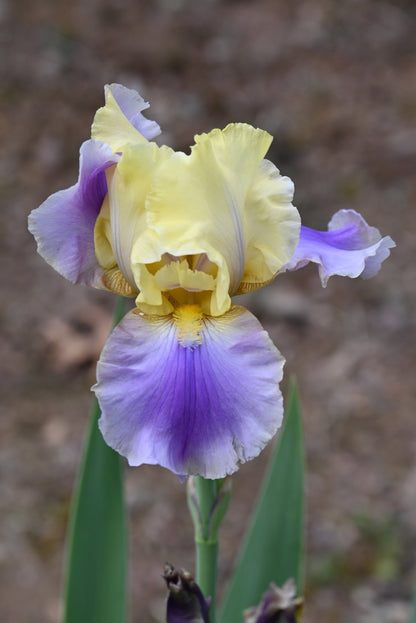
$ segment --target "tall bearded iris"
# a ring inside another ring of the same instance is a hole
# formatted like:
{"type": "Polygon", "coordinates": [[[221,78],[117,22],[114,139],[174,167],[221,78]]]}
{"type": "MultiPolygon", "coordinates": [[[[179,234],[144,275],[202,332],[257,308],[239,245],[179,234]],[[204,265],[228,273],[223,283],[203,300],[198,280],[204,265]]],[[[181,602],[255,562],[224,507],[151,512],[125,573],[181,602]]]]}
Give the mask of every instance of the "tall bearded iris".
{"type": "Polygon", "coordinates": [[[283,406],[279,388],[284,360],[254,316],[241,306],[233,305],[230,297],[262,287],[282,271],[296,269],[310,262],[317,262],[323,286],[331,275],[372,277],[395,245],[389,236],[384,238],[353,210],[341,210],[331,219],[327,233],[303,227],[297,210],[292,204],[294,186],[265,156],[273,138],[266,132],[241,123],[197,136],[188,156],[151,141],[161,130],[141,113],[148,106],[136,92],[115,84],[106,87],[106,105],[96,112],[91,137],[80,149],[80,174],[76,185],[54,194],[29,216],[29,227],[45,260],[70,281],[107,289],[121,295],[135,297],[136,306],[113,331],[104,348],[97,366],[97,384],[93,387],[103,412],[99,424],[105,441],[134,464],[160,464],[179,475],[198,474],[215,480],[235,471],[239,464],[256,457],[281,425],[283,406]]]}

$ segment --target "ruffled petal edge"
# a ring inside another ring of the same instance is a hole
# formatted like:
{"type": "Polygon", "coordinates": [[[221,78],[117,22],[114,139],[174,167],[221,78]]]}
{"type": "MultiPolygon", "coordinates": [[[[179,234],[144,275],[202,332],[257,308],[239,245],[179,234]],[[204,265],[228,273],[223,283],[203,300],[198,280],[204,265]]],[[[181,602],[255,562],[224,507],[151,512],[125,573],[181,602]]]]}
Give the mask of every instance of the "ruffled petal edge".
{"type": "Polygon", "coordinates": [[[255,317],[243,308],[234,306],[229,312],[218,318],[204,316],[179,318],[173,315],[163,317],[147,316],[137,310],[130,312],[114,330],[106,344],[97,367],[97,384],[93,387],[103,412],[99,425],[105,441],[128,459],[130,465],[159,464],[182,477],[194,473],[213,480],[235,472],[241,464],[257,456],[279,428],[283,415],[282,397],[279,388],[285,361],[255,317]]]}
{"type": "Polygon", "coordinates": [[[157,122],[146,118],[141,111],[148,109],[150,106],[137,91],[128,88],[118,83],[105,84],[105,98],[107,102],[109,90],[111,92],[121,110],[130,123],[148,140],[152,140],[157,136],[161,134],[161,128],[157,122]]]}

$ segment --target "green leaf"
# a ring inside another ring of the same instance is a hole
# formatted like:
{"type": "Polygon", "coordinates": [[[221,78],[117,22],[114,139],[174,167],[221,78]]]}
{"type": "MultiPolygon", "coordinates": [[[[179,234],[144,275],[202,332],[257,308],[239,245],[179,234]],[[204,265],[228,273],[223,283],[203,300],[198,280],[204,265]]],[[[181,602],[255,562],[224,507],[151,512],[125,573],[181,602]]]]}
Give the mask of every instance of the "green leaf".
{"type": "Polygon", "coordinates": [[[124,623],[127,619],[127,580],[126,576],[127,556],[126,552],[127,546],[126,523],[122,483],[122,468],[120,456],[106,445],[98,428],[97,421],[100,414],[98,403],[96,402],[93,415],[82,468],[75,496],[69,535],[68,565],[66,582],[64,623],[124,623]]]}
{"type": "Polygon", "coordinates": [[[416,623],[416,584],[415,586],[413,598],[412,614],[410,623],[416,623]]]}
{"type": "Polygon", "coordinates": [[[218,623],[241,623],[243,609],[257,605],[271,581],[280,586],[289,578],[294,578],[298,589],[298,593],[302,593],[304,557],[304,457],[302,428],[297,389],[292,381],[284,426],[279,443],[270,463],[256,510],[228,590],[218,623]]]}
{"type": "MultiPolygon", "coordinates": [[[[70,520],[68,543],[68,557],[64,601],[63,623],[124,623],[127,619],[127,526],[123,490],[122,465],[120,456],[105,444],[97,424],[101,412],[96,400],[91,422],[79,478],[74,496],[70,520]]],[[[116,323],[122,315],[123,302],[120,298],[115,317],[116,323]]]]}

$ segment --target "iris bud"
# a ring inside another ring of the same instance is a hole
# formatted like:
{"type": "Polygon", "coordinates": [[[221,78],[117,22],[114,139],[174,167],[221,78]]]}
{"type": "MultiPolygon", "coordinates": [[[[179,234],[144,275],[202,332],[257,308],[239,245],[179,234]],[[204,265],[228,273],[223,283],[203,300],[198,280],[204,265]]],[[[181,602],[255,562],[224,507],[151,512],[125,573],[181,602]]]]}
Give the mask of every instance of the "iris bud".
{"type": "Polygon", "coordinates": [[[269,588],[263,595],[259,605],[244,611],[244,623],[300,623],[303,604],[303,599],[296,596],[296,586],[293,579],[288,579],[282,587],[277,587],[273,582],[269,588]]]}
{"type": "Polygon", "coordinates": [[[167,601],[167,623],[209,623],[209,615],[210,599],[205,599],[199,587],[194,580],[192,575],[188,572],[184,570],[177,570],[171,565],[167,563],[164,568],[163,578],[165,579],[169,593],[167,601]]]}

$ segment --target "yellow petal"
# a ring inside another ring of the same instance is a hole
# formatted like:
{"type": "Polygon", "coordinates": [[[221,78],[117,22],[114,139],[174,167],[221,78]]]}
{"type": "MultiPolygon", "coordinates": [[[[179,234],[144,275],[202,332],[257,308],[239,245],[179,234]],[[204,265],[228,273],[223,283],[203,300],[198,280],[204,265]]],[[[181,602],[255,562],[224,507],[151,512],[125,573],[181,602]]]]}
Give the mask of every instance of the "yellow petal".
{"type": "Polygon", "coordinates": [[[143,312],[147,315],[154,316],[166,316],[170,314],[174,311],[174,306],[166,297],[161,295],[161,300],[160,304],[154,305],[156,304],[149,303],[147,298],[141,291],[135,301],[138,309],[143,312]]]}
{"type": "Polygon", "coordinates": [[[157,271],[154,278],[155,284],[159,287],[161,291],[172,290],[178,288],[183,288],[190,292],[197,292],[207,290],[213,290],[215,286],[215,280],[211,275],[197,270],[193,270],[189,268],[188,262],[185,259],[181,261],[174,261],[167,264],[157,271]]]}
{"type": "MultiPolygon", "coordinates": [[[[217,130],[195,137],[196,142],[189,156],[177,152],[157,170],[152,189],[146,204],[149,225],[153,227],[164,250],[176,256],[206,253],[210,261],[219,266],[212,313],[216,315],[226,312],[230,305],[229,293],[236,291],[244,274],[247,249],[246,211],[246,199],[261,162],[271,142],[271,137],[268,133],[245,124],[230,124],[224,131],[217,130]]],[[[139,248],[135,249],[135,261],[145,261],[139,248]]]]}
{"type": "MultiPolygon", "coordinates": [[[[160,288],[155,284],[154,275],[145,264],[140,264],[135,267],[135,277],[140,289],[140,297],[137,302],[144,302],[155,307],[163,305],[163,296],[160,288]]],[[[152,312],[150,313],[157,313],[157,311],[152,312]]]]}
{"type": "Polygon", "coordinates": [[[118,105],[110,89],[106,89],[106,102],[105,106],[98,109],[95,115],[91,130],[91,137],[102,141],[110,145],[114,152],[122,151],[122,147],[129,143],[148,143],[147,139],[131,124],[118,105]]]}
{"type": "Polygon", "coordinates": [[[206,314],[211,314],[211,297],[216,285],[215,276],[191,267],[194,262],[192,257],[185,259],[174,258],[171,261],[165,253],[161,262],[137,265],[135,275],[141,291],[136,300],[137,306],[146,313],[161,315],[167,314],[174,310],[178,305],[193,304],[199,304],[206,314]]]}
{"type": "Polygon", "coordinates": [[[117,266],[117,262],[112,245],[112,236],[110,218],[110,207],[107,193],[104,200],[99,214],[96,221],[94,229],[94,240],[95,252],[99,265],[106,269],[110,269],[117,266]]]}
{"type": "Polygon", "coordinates": [[[263,160],[252,183],[246,202],[246,228],[248,235],[245,271],[237,293],[243,293],[261,287],[270,281],[282,266],[290,260],[298,244],[300,231],[300,216],[292,204],[294,188],[292,181],[287,177],[282,177],[274,164],[267,160],[263,160]]]}
{"type": "Polygon", "coordinates": [[[97,260],[101,267],[105,269],[102,279],[105,288],[120,295],[128,297],[137,296],[138,292],[137,288],[130,286],[119,269],[112,245],[112,233],[111,229],[108,193],[105,198],[94,228],[94,243],[97,260]]]}
{"type": "MultiPolygon", "coordinates": [[[[122,156],[117,166],[109,168],[106,172],[109,198],[112,245],[118,265],[126,280],[132,287],[136,287],[131,261],[132,249],[134,244],[147,228],[145,209],[146,197],[150,190],[154,173],[163,161],[170,157],[173,152],[170,148],[164,146],[160,148],[154,143],[145,141],[145,143],[125,146],[122,156]]],[[[153,236],[150,234],[149,239],[153,236]]]]}

